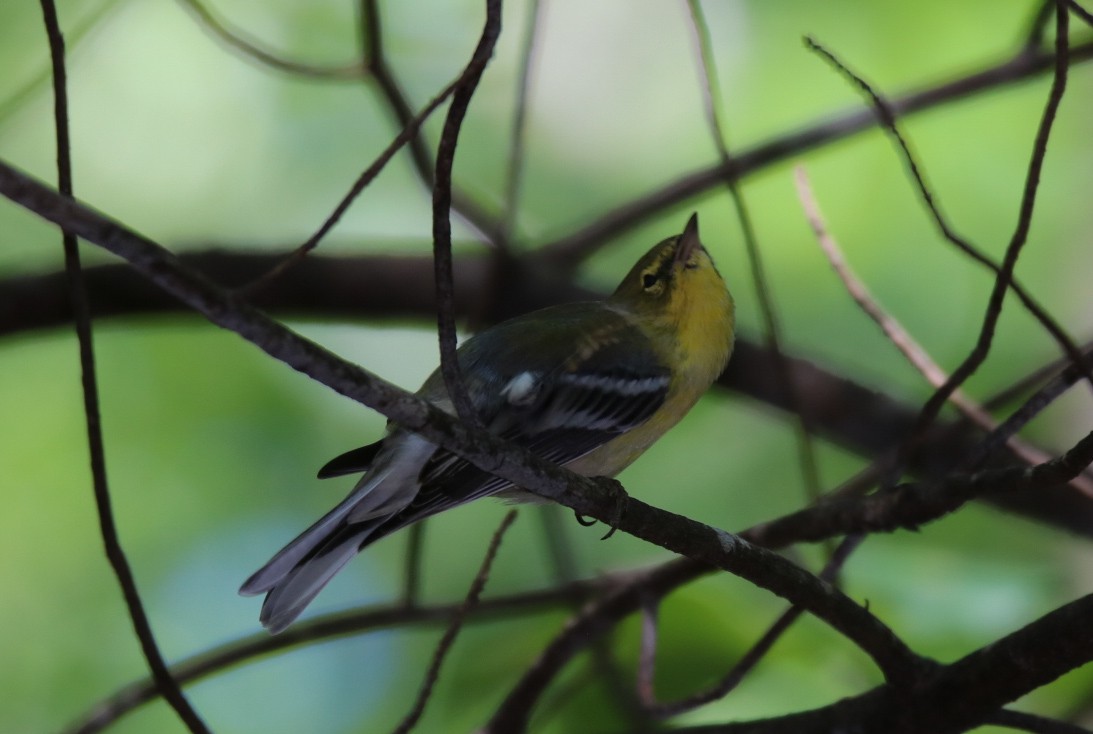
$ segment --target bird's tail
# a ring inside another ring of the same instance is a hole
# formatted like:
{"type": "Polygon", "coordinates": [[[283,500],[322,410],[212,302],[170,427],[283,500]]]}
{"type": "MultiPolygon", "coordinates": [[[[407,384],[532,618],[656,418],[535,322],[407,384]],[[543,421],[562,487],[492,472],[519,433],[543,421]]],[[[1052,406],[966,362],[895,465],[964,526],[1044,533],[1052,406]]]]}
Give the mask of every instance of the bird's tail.
{"type": "Polygon", "coordinates": [[[281,550],[241,586],[239,593],[246,596],[267,593],[259,619],[271,633],[280,632],[295,620],[304,609],[347,562],[367,545],[412,521],[414,517],[404,517],[402,511],[414,497],[418,488],[417,479],[422,464],[435,447],[416,436],[410,435],[396,441],[390,453],[366,474],[344,500],[281,550]]]}
{"type": "Polygon", "coordinates": [[[238,593],[248,596],[267,593],[260,615],[260,622],[272,633],[278,633],[291,624],[341,568],[358,553],[380,523],[376,521],[348,524],[345,518],[355,505],[347,501],[334,508],[280,551],[241,585],[238,593]]]}

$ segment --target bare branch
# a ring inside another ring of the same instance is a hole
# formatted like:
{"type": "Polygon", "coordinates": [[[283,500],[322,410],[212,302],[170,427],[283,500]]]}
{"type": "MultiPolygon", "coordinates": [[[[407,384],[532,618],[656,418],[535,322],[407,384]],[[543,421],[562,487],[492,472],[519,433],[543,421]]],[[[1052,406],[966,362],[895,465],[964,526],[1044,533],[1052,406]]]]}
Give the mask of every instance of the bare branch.
{"type": "Polygon", "coordinates": [[[403,427],[463,457],[485,471],[661,547],[740,576],[804,608],[837,629],[870,655],[890,680],[916,675],[921,662],[886,626],[846,596],[785,559],[719,530],[649,505],[633,497],[627,498],[625,515],[618,517],[618,490],[606,491],[599,481],[579,476],[545,461],[478,428],[462,424],[447,413],[317,346],[181,265],[174,256],[156,244],[71,201],[60,200],[51,190],[5,163],[0,163],[0,194],[41,215],[64,223],[66,229],[126,259],[139,271],[213,322],[239,334],[272,356],[342,394],[380,412],[403,427]]]}
{"type": "Polygon", "coordinates": [[[955,510],[972,498],[988,493],[992,496],[1045,486],[1071,479],[1093,462],[1093,433],[1086,436],[1060,457],[1033,467],[1016,467],[988,470],[966,475],[952,475],[936,483],[909,483],[897,486],[893,492],[878,493],[868,497],[828,502],[796,512],[752,529],[750,536],[763,545],[778,547],[787,542],[815,541],[852,532],[889,532],[900,528],[913,529],[955,510]]]}
{"type": "MultiPolygon", "coordinates": [[[[779,136],[736,154],[731,170],[718,163],[686,175],[656,191],[632,199],[575,232],[543,246],[537,254],[546,261],[560,267],[572,268],[624,233],[659,216],[665,211],[722,183],[727,174],[739,180],[761,169],[876,126],[878,121],[871,111],[854,109],[779,136]]],[[[890,105],[895,114],[904,115],[934,107],[1033,77],[1053,68],[1055,55],[1021,49],[1013,57],[950,81],[907,93],[891,100],[890,105]]],[[[1086,41],[1071,49],[1070,62],[1075,63],[1093,58],[1093,41],[1086,41]]]]}
{"type": "Polygon", "coordinates": [[[202,27],[226,46],[240,53],[242,57],[282,72],[321,81],[350,81],[362,78],[364,74],[361,63],[357,61],[334,65],[321,65],[289,60],[276,53],[261,48],[257,43],[246,38],[243,32],[229,27],[227,23],[219,19],[198,0],[180,0],[185,8],[189,10],[202,27]]]}
{"type": "MultiPolygon", "coordinates": [[[[84,410],[94,494],[101,535],[106,556],[117,578],[135,634],[158,689],[186,727],[194,734],[208,734],[209,730],[188,701],[169,671],[159,650],[130,566],[120,542],[114,518],[107,475],[91,321],[81,270],[80,257],[76,234],[61,228],[70,298],[78,340],[84,410]]],[[[66,201],[73,202],[73,190],[64,39],[53,0],[40,0],[49,46],[53,73],[54,117],[56,135],[59,196],[66,201]]]]}
{"type": "MultiPolygon", "coordinates": [[[[940,669],[927,681],[912,691],[902,691],[889,684],[818,709],[759,721],[677,728],[673,731],[689,734],[818,734],[834,731],[862,731],[898,734],[954,734],[994,720],[1002,706],[1047,683],[1093,658],[1093,637],[1087,633],[1089,615],[1093,613],[1093,594],[1050,612],[1034,622],[940,669]]],[[[1075,729],[1043,729],[1043,731],[1073,733],[1075,729]]],[[[1003,722],[1015,723],[1014,717],[1004,717],[1003,722]]],[[[1025,717],[1021,723],[1026,726],[1031,722],[1025,717]]]]}
{"type": "Polygon", "coordinates": [[[924,406],[918,426],[920,430],[935,418],[950,392],[975,372],[988,355],[995,325],[1000,314],[1006,289],[1012,289],[1025,307],[1057,342],[1064,353],[1087,374],[1093,388],[1093,374],[1077,346],[1065,331],[1014,278],[1016,259],[1027,237],[1039,175],[1052,123],[1065,88],[1069,57],[1066,10],[1059,7],[1056,14],[1060,17],[1056,47],[1056,61],[1051,93],[1040,126],[1016,230],[1001,267],[983,254],[970,242],[956,233],[945,219],[905,138],[896,124],[896,111],[867,81],[852,71],[830,51],[811,38],[806,38],[806,44],[837,68],[867,95],[883,127],[896,141],[919,192],[944,238],[973,259],[996,274],[995,290],[992,294],[978,343],[969,357],[924,406]]]}
{"type": "Polygon", "coordinates": [[[440,668],[464,623],[468,613],[476,606],[487,581],[492,564],[499,549],[502,538],[517,516],[517,510],[510,510],[505,516],[494,534],[478,571],[465,598],[453,615],[438,645],[426,674],[418,697],[411,710],[394,730],[395,734],[406,734],[414,728],[423,713],[439,675],[440,668]]]}
{"type": "MultiPolygon", "coordinates": [[[[195,682],[265,656],[328,640],[372,631],[402,627],[447,626],[461,603],[408,607],[401,604],[371,606],[346,612],[323,615],[301,621],[277,636],[259,633],[235,640],[178,662],[170,670],[182,685],[195,682]]],[[[523,614],[535,614],[592,597],[601,588],[611,588],[634,573],[626,572],[603,577],[597,581],[580,581],[547,589],[486,599],[468,612],[466,624],[476,624],[523,614]]],[[[104,730],[132,711],[157,698],[159,691],[151,679],[142,679],[122,688],[102,700],[64,729],[60,734],[94,734],[104,730]]]]}
{"type": "MultiPolygon", "coordinates": [[[[823,253],[855,302],[881,329],[888,338],[934,388],[940,388],[949,377],[904,327],[875,300],[847,263],[837,242],[827,229],[803,167],[799,166],[794,170],[800,201],[823,253]]],[[[995,431],[999,425],[992,416],[958,387],[948,398],[970,422],[988,432],[995,431]]],[[[1005,440],[1006,445],[1027,464],[1037,464],[1049,460],[1051,456],[1011,434],[1005,440]]],[[[1093,498],[1093,481],[1080,475],[1071,481],[1071,486],[1093,498]]]]}
{"type": "Polygon", "coordinates": [[[381,154],[360,175],[343,198],[314,234],[268,272],[243,288],[244,293],[251,294],[264,289],[280,277],[290,268],[295,266],[309,253],[316,248],[323,238],[332,230],[355,200],[363,191],[380,173],[403,145],[414,138],[423,123],[458,87],[465,77],[461,75],[438,94],[407,124],[381,154]]]}
{"type": "Polygon", "coordinates": [[[523,51],[518,78],[516,100],[514,110],[506,176],[503,212],[500,226],[501,242],[507,242],[512,237],[517,217],[525,158],[526,121],[533,69],[536,58],[536,46],[542,14],[540,0],[530,0],[525,11],[528,15],[521,47],[523,51]]]}
{"type": "MultiPolygon", "coordinates": [[[[407,95],[397,80],[388,60],[383,40],[382,18],[378,0],[360,0],[361,45],[369,78],[375,82],[389,111],[400,128],[414,127],[414,133],[408,142],[408,149],[414,169],[422,182],[431,190],[434,185],[434,175],[433,162],[425,138],[420,132],[420,124],[415,124],[412,108],[407,95]]],[[[471,197],[453,186],[451,194],[453,210],[486,241],[500,245],[504,242],[498,235],[498,227],[495,219],[475,203],[471,197]]],[[[460,79],[467,79],[466,70],[460,79]]]]}
{"type": "Polygon", "coordinates": [[[437,304],[437,323],[440,352],[440,366],[447,392],[459,417],[473,425],[479,425],[478,416],[462,379],[461,370],[456,354],[457,335],[455,325],[451,231],[452,171],[461,125],[474,92],[492,54],[501,30],[501,0],[486,0],[486,19],[479,42],[453,96],[440,138],[437,154],[433,193],[433,255],[437,304]]]}

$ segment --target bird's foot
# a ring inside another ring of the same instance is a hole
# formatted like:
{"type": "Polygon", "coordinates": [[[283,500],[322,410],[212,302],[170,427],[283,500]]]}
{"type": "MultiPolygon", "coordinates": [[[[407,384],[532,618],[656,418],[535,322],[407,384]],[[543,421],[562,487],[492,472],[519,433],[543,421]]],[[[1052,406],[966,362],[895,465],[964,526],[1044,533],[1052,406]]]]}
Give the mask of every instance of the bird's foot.
{"type": "MultiPolygon", "coordinates": [[[[600,540],[605,540],[611,537],[617,530],[625,513],[627,502],[629,498],[621,483],[611,477],[592,477],[593,481],[597,483],[608,495],[613,506],[610,518],[608,522],[609,530],[600,540]]],[[[587,517],[575,511],[575,517],[578,523],[583,526],[588,527],[597,523],[596,519],[587,517]]]]}

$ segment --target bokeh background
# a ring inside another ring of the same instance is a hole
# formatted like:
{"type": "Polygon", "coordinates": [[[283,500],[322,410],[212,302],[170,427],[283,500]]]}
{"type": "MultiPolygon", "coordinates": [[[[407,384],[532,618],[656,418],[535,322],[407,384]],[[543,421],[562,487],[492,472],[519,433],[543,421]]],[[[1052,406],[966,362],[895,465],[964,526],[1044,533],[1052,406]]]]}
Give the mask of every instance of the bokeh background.
{"type": "MultiPolygon", "coordinates": [[[[328,457],[378,436],[383,421],[195,316],[102,320],[95,329],[109,473],[120,533],[164,653],[173,661],[257,631],[258,601],[234,593],[245,576],[350,488],[351,479],[318,482],[313,473],[328,457]]],[[[376,91],[357,81],[317,81],[271,70],[224,50],[179,2],[64,0],[57,4],[69,39],[69,84],[76,194],[97,208],[177,252],[212,247],[280,250],[305,240],[395,131],[376,91]]],[[[11,335],[0,341],[0,732],[53,732],[146,669],[101,546],[90,485],[74,336],[61,329],[11,335]]],[[[805,164],[832,232],[873,292],[943,366],[954,367],[974,342],[992,279],[938,237],[887,137],[873,130],[762,171],[743,182],[790,351],[912,403],[930,394],[927,386],[851,302],[814,243],[794,193],[792,164],[805,164]]],[[[687,5],[646,0],[545,0],[530,97],[525,181],[516,224],[525,249],[574,230],[612,208],[717,160],[705,123],[687,5]]],[[[735,151],[863,103],[854,91],[801,43],[811,33],[889,94],[929,86],[1014,53],[1037,6],[1036,2],[885,3],[781,1],[705,3],[717,58],[726,132],[735,151]]],[[[953,660],[1090,589],[1089,543],[975,504],[920,531],[870,539],[845,570],[845,586],[923,654],[953,660]]],[[[221,732],[388,730],[408,711],[440,631],[433,627],[396,629],[329,642],[250,662],[187,689],[208,723],[221,732]]],[[[791,421],[762,405],[716,390],[671,434],[621,477],[629,491],[661,507],[734,531],[804,503],[791,421]]],[[[998,258],[1008,242],[1049,78],[1039,77],[916,115],[904,123],[944,209],[960,232],[998,258]]],[[[1091,333],[1093,73],[1076,65],[1051,143],[1034,224],[1018,277],[1079,340],[1091,333]]],[[[686,587],[663,605],[658,688],[665,699],[696,690],[724,672],[783,608],[780,600],[720,575],[686,587]]],[[[723,721],[814,707],[880,682],[867,658],[821,624],[806,619],[791,631],[736,693],[679,721],[723,721]]],[[[562,608],[464,629],[419,730],[466,731],[481,723],[566,617],[562,608]]],[[[37,3],[0,3],[0,156],[46,180],[55,180],[47,47],[37,3]]],[[[418,108],[455,76],[475,45],[484,13],[481,1],[382,2],[390,62],[418,108]]],[[[509,2],[500,47],[471,106],[456,160],[456,181],[489,210],[501,207],[526,3],[509,2]]],[[[737,296],[741,333],[758,338],[761,324],[740,235],[726,193],[714,190],[609,243],[579,274],[584,283],[609,289],[638,255],[699,210],[705,240],[737,296]]],[[[359,54],[355,3],[344,0],[216,0],[211,10],[267,47],[315,63],[347,63],[359,54]]],[[[331,253],[427,252],[429,247],[429,196],[401,155],[356,203],[322,248],[331,253]]],[[[291,321],[293,327],[382,376],[412,389],[437,363],[430,323],[291,321]]],[[[505,507],[482,501],[429,523],[422,594],[428,602],[460,599],[505,507]]],[[[613,730],[625,719],[584,656],[541,704],[532,730],[546,732],[613,730]]],[[[317,600],[308,615],[397,599],[406,534],[383,541],[348,567],[317,600]]],[[[967,386],[980,399],[1057,355],[1057,349],[1025,313],[1009,304],[990,360],[967,386]]],[[[56,229],[0,200],[0,279],[52,271],[62,264],[56,229]]],[[[554,580],[536,510],[526,509],[505,541],[486,595],[538,588],[554,580]]],[[[564,518],[580,577],[667,560],[668,552],[620,535],[607,542],[564,518]]],[[[1089,392],[1078,388],[1029,426],[1027,437],[1048,449],[1063,449],[1090,428],[1089,392]]],[[[1029,696],[1023,707],[1063,715],[1089,698],[1093,673],[1082,669],[1029,696]]],[[[121,733],[183,731],[166,706],[154,702],[115,727],[121,733]]],[[[865,464],[862,459],[820,442],[821,478],[831,487],[865,464]]],[[[612,639],[625,671],[637,655],[637,625],[630,621],[612,639]]],[[[470,232],[456,225],[461,253],[477,250],[470,232]]],[[[110,262],[110,257],[86,246],[85,263],[110,262]]],[[[815,568],[815,548],[797,554],[815,568]]],[[[441,117],[425,128],[435,142],[441,117]]]]}

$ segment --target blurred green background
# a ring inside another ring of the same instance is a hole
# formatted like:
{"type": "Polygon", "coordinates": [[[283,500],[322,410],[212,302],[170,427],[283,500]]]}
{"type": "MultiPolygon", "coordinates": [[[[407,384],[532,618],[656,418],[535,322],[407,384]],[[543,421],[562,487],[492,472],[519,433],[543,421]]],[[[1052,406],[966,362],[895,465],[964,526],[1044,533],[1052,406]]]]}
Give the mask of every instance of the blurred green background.
{"type": "MultiPolygon", "coordinates": [[[[95,330],[108,465],[118,526],[164,654],[173,661],[257,630],[258,601],[234,594],[243,578],[346,491],[352,480],[316,481],[313,473],[329,456],[378,436],[383,421],[196,317],[104,320],[95,330]]],[[[314,81],[268,70],[225,50],[176,2],[65,0],[57,4],[69,39],[69,82],[76,194],[97,208],[175,250],[220,246],[280,249],[307,239],[362,169],[396,134],[375,92],[357,82],[314,81]]],[[[53,732],[145,669],[114,579],[101,550],[88,472],[75,340],[67,329],[8,337],[0,345],[0,652],[0,732],[53,732]]],[[[686,5],[645,0],[547,0],[530,100],[526,180],[516,224],[528,249],[717,159],[705,125],[686,5]]],[[[1018,47],[1034,2],[820,2],[707,2],[730,144],[737,150],[862,103],[853,90],[800,42],[811,33],[890,94],[935,83],[1001,58],[1018,47]]],[[[1089,544],[977,505],[920,531],[870,539],[845,570],[846,586],[920,652],[951,661],[1090,589],[1089,544]]],[[[972,345],[992,280],[938,238],[887,138],[875,130],[802,156],[832,232],[873,292],[944,367],[953,368],[972,345]]],[[[439,633],[430,628],[382,632],[276,655],[204,681],[188,689],[197,708],[216,732],[389,730],[410,707],[439,633]]],[[[657,505],[733,531],[786,512],[804,502],[791,423],[763,406],[718,391],[621,478],[629,491],[657,505]]],[[[764,170],[744,183],[790,350],[911,402],[929,389],[850,301],[820,254],[799,207],[788,163],[764,170]]],[[[945,211],[960,232],[999,258],[1009,238],[1048,81],[1043,77],[917,115],[904,123],[945,211]]],[[[1018,275],[1077,339],[1091,333],[1093,73],[1075,66],[1048,154],[1035,222],[1018,275]]],[[[664,603],[657,686],[663,697],[683,695],[716,680],[783,608],[779,601],[733,578],[716,577],[684,588],[664,603]]],[[[827,628],[810,619],[795,627],[737,693],[680,720],[698,722],[771,715],[825,704],[880,682],[867,658],[827,628]]],[[[565,618],[560,610],[463,630],[419,731],[468,731],[480,724],[565,618]]],[[[47,49],[37,3],[0,3],[0,157],[49,181],[55,180],[47,49]]],[[[481,30],[482,2],[382,2],[390,62],[419,107],[462,68],[481,30]]],[[[509,2],[501,44],[470,109],[456,161],[456,181],[493,211],[501,207],[525,3],[509,2]]],[[[215,12],[286,57],[321,63],[348,62],[358,53],[354,3],[343,0],[216,0],[215,12]]],[[[614,241],[581,272],[585,282],[608,289],[651,243],[678,231],[688,211],[700,210],[705,240],[737,296],[742,332],[756,338],[761,323],[728,196],[718,189],[614,241]]],[[[350,210],[323,250],[362,253],[426,251],[430,199],[400,156],[350,210]]],[[[412,389],[433,368],[437,351],[428,323],[308,323],[292,326],[368,369],[412,389]]],[[[484,501],[433,520],[426,535],[424,599],[461,599],[505,507],[484,501]]],[[[543,732],[617,730],[624,718],[582,658],[538,708],[532,729],[543,732]]],[[[333,581],[308,614],[396,598],[406,534],[378,544],[333,581]]],[[[990,360],[968,387],[979,398],[1058,355],[1055,346],[1022,310],[1009,307],[990,360]]],[[[0,200],[0,278],[59,269],[62,251],[55,228],[0,200]]],[[[553,579],[535,509],[525,509],[503,547],[486,594],[538,588],[553,579]]],[[[582,577],[668,559],[666,552],[621,535],[600,543],[601,530],[580,528],[563,520],[582,577]]],[[[1063,449],[1090,428],[1089,392],[1077,389],[1033,423],[1026,435],[1047,448],[1063,449]]],[[[1031,695],[1022,706],[1061,715],[1089,698],[1093,675],[1082,669],[1031,695]]],[[[183,731],[167,707],[155,702],[123,720],[118,733],[183,731]]],[[[831,487],[864,465],[861,459],[821,444],[821,477],[831,487]]],[[[637,655],[637,625],[629,621],[613,638],[627,672],[637,655]]],[[[85,245],[85,263],[111,260],[85,245]]],[[[440,117],[426,127],[435,142],[440,117]]]]}

